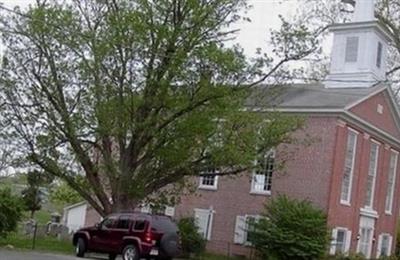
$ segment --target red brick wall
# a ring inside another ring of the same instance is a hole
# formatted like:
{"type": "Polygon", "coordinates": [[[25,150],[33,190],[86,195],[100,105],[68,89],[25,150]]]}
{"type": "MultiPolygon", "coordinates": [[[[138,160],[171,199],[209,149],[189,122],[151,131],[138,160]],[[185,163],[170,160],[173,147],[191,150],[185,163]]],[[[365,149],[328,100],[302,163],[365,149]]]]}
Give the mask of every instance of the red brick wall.
{"type": "Polygon", "coordinates": [[[88,205],[87,209],[85,222],[85,226],[92,226],[101,221],[101,217],[94,209],[94,208],[89,205],[88,205]]]}
{"type": "MultiPolygon", "coordinates": [[[[351,250],[356,251],[358,243],[357,236],[359,232],[360,208],[364,207],[365,200],[370,151],[371,139],[380,142],[378,162],[374,198],[373,209],[378,213],[379,217],[376,221],[374,233],[376,240],[372,247],[372,257],[376,256],[378,240],[378,236],[382,233],[390,233],[395,240],[396,223],[399,210],[398,199],[394,196],[393,215],[385,215],[385,205],[387,181],[389,168],[390,152],[391,147],[375,137],[371,136],[355,126],[343,124],[338,127],[337,140],[331,186],[330,198],[328,214],[328,224],[331,228],[338,227],[344,227],[348,228],[352,231],[351,250]],[[354,168],[350,206],[344,205],[340,203],[341,182],[342,183],[347,137],[349,127],[359,132],[357,140],[355,163],[354,168]]],[[[397,175],[396,180],[396,188],[395,195],[399,190],[399,178],[397,175]]],[[[391,249],[394,250],[393,244],[391,249]]]]}
{"type": "Polygon", "coordinates": [[[350,111],[365,120],[377,127],[389,133],[398,138],[400,138],[400,134],[398,129],[396,126],[393,116],[392,109],[387,100],[388,100],[387,93],[385,92],[381,92],[354,107],[350,111]],[[378,103],[383,106],[383,114],[378,114],[377,110],[378,103]]]}
{"type": "MultiPolygon", "coordinates": [[[[308,199],[321,208],[327,210],[328,206],[328,194],[333,157],[333,153],[336,135],[336,118],[311,117],[306,120],[305,129],[297,132],[294,136],[301,140],[305,141],[306,136],[313,139],[310,144],[299,144],[279,147],[277,153],[277,161],[281,155],[290,157],[283,170],[273,176],[272,186],[272,198],[278,194],[283,193],[296,198],[308,199]]],[[[256,215],[262,212],[264,203],[268,202],[271,196],[250,194],[251,184],[251,173],[235,178],[229,177],[219,178],[218,191],[209,191],[199,190],[197,195],[183,197],[181,204],[177,206],[176,213],[178,217],[187,216],[192,216],[194,208],[208,209],[212,206],[215,211],[212,229],[211,240],[208,244],[208,250],[222,254],[241,255],[250,253],[247,249],[233,244],[236,216],[241,215],[256,215]]]]}

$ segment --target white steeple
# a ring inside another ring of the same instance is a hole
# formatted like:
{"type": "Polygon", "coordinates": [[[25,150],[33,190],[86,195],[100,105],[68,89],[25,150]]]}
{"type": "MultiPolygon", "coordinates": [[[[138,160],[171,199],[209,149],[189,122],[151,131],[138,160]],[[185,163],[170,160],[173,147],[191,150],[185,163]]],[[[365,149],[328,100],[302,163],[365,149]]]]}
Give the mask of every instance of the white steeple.
{"type": "Polygon", "coordinates": [[[375,1],[373,0],[357,0],[356,3],[354,14],[354,22],[362,22],[371,21],[375,20],[375,14],[374,16],[375,6],[375,1]]]}
{"type": "Polygon", "coordinates": [[[324,83],[327,88],[357,88],[370,87],[386,79],[386,54],[388,47],[390,37],[386,30],[378,23],[374,15],[375,0],[356,0],[353,22],[333,25],[330,29],[334,35],[333,46],[331,56],[331,63],[330,72],[324,83]]]}

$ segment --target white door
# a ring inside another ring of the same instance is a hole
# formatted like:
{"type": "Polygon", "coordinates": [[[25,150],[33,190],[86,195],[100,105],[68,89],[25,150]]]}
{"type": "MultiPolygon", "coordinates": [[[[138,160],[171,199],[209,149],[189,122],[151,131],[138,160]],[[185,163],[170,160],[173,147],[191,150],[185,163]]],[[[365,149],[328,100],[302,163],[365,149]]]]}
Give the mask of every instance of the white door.
{"type": "Polygon", "coordinates": [[[358,245],[357,252],[362,254],[367,258],[371,258],[372,244],[374,231],[375,219],[373,218],[362,216],[360,219],[359,240],[358,245]]]}

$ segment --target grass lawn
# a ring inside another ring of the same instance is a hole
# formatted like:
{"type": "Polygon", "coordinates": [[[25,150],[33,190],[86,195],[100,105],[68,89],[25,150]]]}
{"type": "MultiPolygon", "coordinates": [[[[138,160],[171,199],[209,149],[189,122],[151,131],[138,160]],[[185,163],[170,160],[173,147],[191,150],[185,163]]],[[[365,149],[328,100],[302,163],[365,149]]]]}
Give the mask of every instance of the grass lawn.
{"type": "MultiPolygon", "coordinates": [[[[55,238],[47,237],[41,237],[36,239],[35,249],[36,251],[66,254],[74,254],[74,248],[72,245],[71,241],[61,241],[55,238]]],[[[32,238],[23,235],[19,235],[16,233],[12,233],[6,238],[0,238],[0,248],[5,247],[9,245],[13,246],[14,249],[19,250],[32,250],[32,238]]],[[[229,258],[227,256],[223,256],[211,254],[205,254],[193,260],[225,260],[229,259],[233,260],[238,259],[233,257],[229,258]]]]}
{"type": "MultiPolygon", "coordinates": [[[[71,241],[61,241],[55,238],[47,237],[41,237],[36,239],[35,250],[39,251],[52,252],[57,253],[70,254],[74,252],[74,249],[72,245],[71,241]]],[[[0,238],[0,247],[4,247],[11,244],[15,249],[30,250],[32,249],[32,238],[22,235],[17,235],[16,233],[12,233],[6,238],[0,238]]]]}

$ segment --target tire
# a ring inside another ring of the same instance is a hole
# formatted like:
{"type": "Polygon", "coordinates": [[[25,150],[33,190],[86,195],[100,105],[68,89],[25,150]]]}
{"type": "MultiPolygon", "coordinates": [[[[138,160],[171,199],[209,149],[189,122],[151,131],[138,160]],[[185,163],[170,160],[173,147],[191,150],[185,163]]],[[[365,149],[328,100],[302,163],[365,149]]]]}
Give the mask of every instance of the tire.
{"type": "Polygon", "coordinates": [[[115,260],[117,255],[115,254],[110,253],[109,256],[109,260],[115,260]]]}
{"type": "Polygon", "coordinates": [[[138,248],[134,245],[130,244],[125,246],[122,252],[122,259],[125,260],[139,260],[140,257],[138,248]]]}
{"type": "Polygon", "coordinates": [[[84,239],[82,238],[78,238],[76,245],[76,256],[82,258],[84,257],[86,250],[86,243],[84,239]]]}
{"type": "Polygon", "coordinates": [[[157,260],[173,260],[173,258],[171,257],[164,256],[160,256],[155,259],[157,260]]]}
{"type": "Polygon", "coordinates": [[[179,237],[177,233],[172,232],[163,235],[160,242],[161,248],[160,252],[159,259],[163,259],[169,260],[173,258],[173,257],[177,257],[179,253],[179,237]]]}

